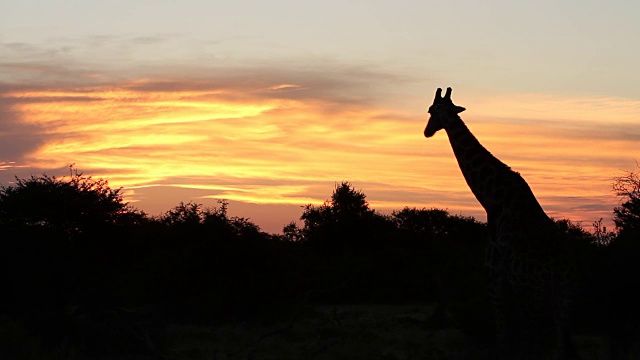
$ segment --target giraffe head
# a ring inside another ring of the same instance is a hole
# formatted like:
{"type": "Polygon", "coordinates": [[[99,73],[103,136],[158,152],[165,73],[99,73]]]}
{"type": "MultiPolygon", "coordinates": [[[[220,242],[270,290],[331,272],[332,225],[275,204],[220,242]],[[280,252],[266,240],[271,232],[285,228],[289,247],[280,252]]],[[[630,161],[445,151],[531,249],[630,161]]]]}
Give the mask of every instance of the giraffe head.
{"type": "Polygon", "coordinates": [[[466,109],[463,107],[457,106],[452,103],[451,96],[452,89],[449,86],[444,97],[441,96],[442,91],[441,87],[437,89],[433,104],[430,106],[428,111],[431,116],[425,129],[424,134],[426,138],[433,136],[438,131],[447,127],[450,122],[460,117],[457,115],[466,109]]]}

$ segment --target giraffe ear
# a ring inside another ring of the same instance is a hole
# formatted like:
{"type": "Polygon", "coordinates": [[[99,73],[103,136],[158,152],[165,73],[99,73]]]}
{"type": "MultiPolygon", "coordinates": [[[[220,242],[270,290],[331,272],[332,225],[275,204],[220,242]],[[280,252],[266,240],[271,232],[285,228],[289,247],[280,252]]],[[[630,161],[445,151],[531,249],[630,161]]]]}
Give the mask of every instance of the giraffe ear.
{"type": "Polygon", "coordinates": [[[455,106],[456,109],[456,113],[460,113],[466,110],[464,107],[459,106],[455,106]]]}

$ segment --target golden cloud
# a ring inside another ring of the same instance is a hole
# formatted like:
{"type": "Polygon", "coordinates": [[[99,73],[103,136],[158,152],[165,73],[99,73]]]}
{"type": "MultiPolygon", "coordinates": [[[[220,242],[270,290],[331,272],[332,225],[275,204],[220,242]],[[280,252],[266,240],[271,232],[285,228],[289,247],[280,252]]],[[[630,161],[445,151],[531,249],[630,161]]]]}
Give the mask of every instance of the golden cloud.
{"type": "MultiPolygon", "coordinates": [[[[200,197],[264,204],[293,204],[320,203],[328,197],[334,182],[346,180],[371,186],[363,188],[372,206],[388,209],[406,206],[449,208],[452,212],[482,216],[482,211],[462,178],[444,131],[427,141],[421,135],[428,116],[420,110],[375,106],[369,102],[334,94],[333,86],[303,78],[295,82],[274,81],[225,86],[221,81],[201,82],[148,79],[56,90],[16,89],[1,94],[21,123],[38,129],[46,138],[42,144],[25,155],[21,164],[0,163],[0,171],[17,165],[43,169],[63,168],[73,163],[94,176],[109,179],[111,186],[127,188],[126,196],[133,201],[140,200],[150,187],[162,185],[211,192],[200,197]],[[317,192],[318,184],[328,184],[324,197],[317,192]]],[[[637,119],[633,114],[640,105],[628,100],[596,99],[595,103],[583,100],[525,96],[478,97],[465,106],[470,110],[462,115],[472,131],[493,154],[523,174],[552,216],[596,220],[615,205],[609,179],[632,159],[631,149],[637,149],[638,131],[625,129],[637,119]],[[583,199],[563,208],[561,199],[569,195],[583,199]]]]}

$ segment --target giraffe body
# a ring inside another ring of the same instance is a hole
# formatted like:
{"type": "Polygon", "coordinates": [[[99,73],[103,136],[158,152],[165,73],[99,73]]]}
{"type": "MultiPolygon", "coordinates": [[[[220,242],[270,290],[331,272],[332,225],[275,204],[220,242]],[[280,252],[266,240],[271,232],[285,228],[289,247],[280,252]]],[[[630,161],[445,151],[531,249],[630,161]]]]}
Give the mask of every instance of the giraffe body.
{"type": "Polygon", "coordinates": [[[553,359],[573,357],[566,323],[568,307],[571,269],[568,251],[553,222],[545,213],[529,186],[519,173],[514,171],[495,157],[479,143],[458,115],[464,108],[454,105],[450,99],[451,91],[450,87],[443,99],[439,88],[434,103],[429,110],[431,117],[425,131],[425,137],[432,137],[439,129],[445,129],[462,173],[472,192],[486,211],[490,235],[486,262],[489,273],[488,290],[494,304],[496,316],[497,359],[553,359]]]}

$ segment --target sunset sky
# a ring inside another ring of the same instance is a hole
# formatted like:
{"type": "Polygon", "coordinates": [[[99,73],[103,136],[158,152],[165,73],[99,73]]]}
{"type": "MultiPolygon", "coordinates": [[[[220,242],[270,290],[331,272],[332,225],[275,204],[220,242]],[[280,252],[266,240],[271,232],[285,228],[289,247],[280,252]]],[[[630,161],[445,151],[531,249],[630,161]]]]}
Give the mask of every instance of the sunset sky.
{"type": "Polygon", "coordinates": [[[444,131],[427,140],[422,135],[436,87],[453,87],[453,101],[468,110],[460,115],[488,151],[523,175],[550,216],[580,221],[587,226],[601,217],[610,226],[613,207],[620,203],[611,188],[612,178],[637,169],[640,161],[640,1],[472,1],[288,1],[122,0],[103,1],[23,0],[0,2],[0,184],[9,185],[15,176],[68,175],[72,163],[84,174],[107,179],[112,187],[123,187],[128,202],[151,215],[157,215],[184,201],[214,206],[219,199],[228,199],[230,214],[249,218],[267,232],[278,232],[291,220],[298,220],[305,204],[319,204],[329,198],[337,182],[348,181],[366,194],[371,207],[385,213],[407,206],[440,208],[485,220],[484,212],[464,182],[444,131]]]}

